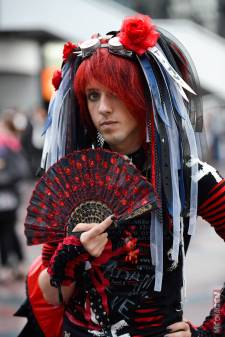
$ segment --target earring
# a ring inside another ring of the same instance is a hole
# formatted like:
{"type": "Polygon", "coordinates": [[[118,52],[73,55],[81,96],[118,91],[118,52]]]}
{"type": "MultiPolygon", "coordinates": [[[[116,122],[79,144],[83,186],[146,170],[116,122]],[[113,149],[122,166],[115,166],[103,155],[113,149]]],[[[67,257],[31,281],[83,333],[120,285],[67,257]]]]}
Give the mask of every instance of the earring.
{"type": "Polygon", "coordinates": [[[100,132],[98,130],[97,132],[97,147],[101,147],[102,148],[104,144],[104,139],[100,132]]]}

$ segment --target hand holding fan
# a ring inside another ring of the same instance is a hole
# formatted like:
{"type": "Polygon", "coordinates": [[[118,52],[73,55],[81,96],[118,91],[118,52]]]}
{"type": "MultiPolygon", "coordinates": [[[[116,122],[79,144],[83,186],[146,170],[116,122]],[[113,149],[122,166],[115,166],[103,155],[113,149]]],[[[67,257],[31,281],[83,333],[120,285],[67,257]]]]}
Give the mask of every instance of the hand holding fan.
{"type": "Polygon", "coordinates": [[[48,169],[48,170],[39,180],[34,190],[27,210],[27,214],[25,222],[25,233],[27,237],[27,241],[29,245],[60,240],[66,236],[78,223],[97,223],[101,222],[109,215],[114,214],[116,221],[125,221],[136,217],[157,207],[157,201],[152,186],[136,167],[131,163],[129,159],[122,155],[108,150],[98,149],[86,149],[88,150],[76,151],[64,157],[48,169]]]}

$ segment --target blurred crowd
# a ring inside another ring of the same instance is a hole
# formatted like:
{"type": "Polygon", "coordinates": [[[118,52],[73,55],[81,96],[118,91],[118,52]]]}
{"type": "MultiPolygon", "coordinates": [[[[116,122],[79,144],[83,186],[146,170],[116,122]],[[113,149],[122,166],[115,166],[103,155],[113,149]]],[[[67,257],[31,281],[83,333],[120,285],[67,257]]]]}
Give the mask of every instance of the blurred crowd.
{"type": "Polygon", "coordinates": [[[32,181],[36,179],[36,172],[40,164],[41,155],[43,144],[43,137],[42,132],[46,117],[46,109],[38,107],[28,116],[17,109],[8,109],[3,111],[0,115],[0,283],[7,283],[14,280],[24,279],[26,272],[25,264],[26,258],[21,240],[18,231],[18,212],[23,199],[23,184],[27,181],[32,181]]]}
{"type": "Polygon", "coordinates": [[[211,107],[209,111],[205,111],[204,115],[204,119],[207,139],[209,151],[209,160],[214,162],[218,162],[219,166],[224,164],[225,156],[225,107],[221,105],[219,106],[211,107]]]}

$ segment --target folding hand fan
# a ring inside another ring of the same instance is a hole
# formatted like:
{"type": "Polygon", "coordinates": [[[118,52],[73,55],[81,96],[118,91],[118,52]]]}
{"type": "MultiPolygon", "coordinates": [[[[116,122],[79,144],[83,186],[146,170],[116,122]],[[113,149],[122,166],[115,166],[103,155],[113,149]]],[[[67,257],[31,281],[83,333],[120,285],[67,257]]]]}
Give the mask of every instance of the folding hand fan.
{"type": "Polygon", "coordinates": [[[66,236],[74,227],[77,223],[97,223],[101,222],[109,215],[114,214],[115,219],[114,225],[141,215],[157,207],[157,200],[152,186],[136,167],[130,162],[129,158],[117,153],[101,149],[86,149],[88,150],[76,151],[64,157],[48,169],[48,170],[40,179],[37,183],[32,195],[27,211],[25,223],[25,233],[27,237],[27,241],[29,245],[60,240],[66,236]]]}

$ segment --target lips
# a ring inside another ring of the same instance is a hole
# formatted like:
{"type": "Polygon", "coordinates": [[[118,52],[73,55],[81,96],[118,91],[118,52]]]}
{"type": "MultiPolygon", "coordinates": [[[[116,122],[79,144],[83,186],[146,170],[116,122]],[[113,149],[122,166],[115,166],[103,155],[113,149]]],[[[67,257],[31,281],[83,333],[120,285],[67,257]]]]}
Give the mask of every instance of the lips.
{"type": "Polygon", "coordinates": [[[101,123],[100,124],[101,128],[103,126],[108,126],[118,123],[114,121],[105,121],[101,123]]]}

